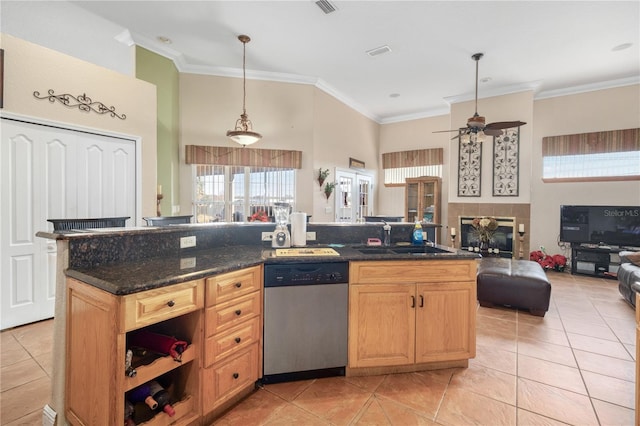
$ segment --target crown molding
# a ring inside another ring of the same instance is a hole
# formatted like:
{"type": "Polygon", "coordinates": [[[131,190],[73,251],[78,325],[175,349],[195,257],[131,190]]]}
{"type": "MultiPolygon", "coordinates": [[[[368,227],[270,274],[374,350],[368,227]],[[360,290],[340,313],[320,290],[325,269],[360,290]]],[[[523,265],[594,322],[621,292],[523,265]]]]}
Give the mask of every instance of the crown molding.
{"type": "MultiPolygon", "coordinates": [[[[415,120],[449,114],[451,105],[456,103],[475,100],[475,93],[469,93],[442,98],[448,106],[423,110],[412,113],[386,117],[380,117],[321,79],[315,77],[284,73],[246,70],[246,77],[249,79],[311,85],[333,97],[364,116],[380,124],[387,124],[415,120]]],[[[114,38],[128,46],[137,45],[164,57],[171,59],[179,72],[226,77],[242,78],[242,68],[222,67],[207,65],[190,64],[181,53],[151,38],[125,30],[114,38]]],[[[482,94],[479,99],[528,91],[534,91],[534,100],[549,98],[636,84],[640,84],[640,75],[632,77],[553,90],[539,91],[542,84],[541,80],[504,86],[492,89],[483,89],[482,94]]]]}
{"type": "Polygon", "coordinates": [[[538,100],[543,99],[570,95],[588,92],[626,86],[637,84],[640,84],[640,75],[619,79],[569,87],[560,89],[541,91],[534,96],[534,100],[538,100]]]}
{"type": "MultiPolygon", "coordinates": [[[[528,82],[498,87],[491,89],[482,89],[482,96],[477,96],[480,99],[528,91],[537,92],[542,84],[541,79],[536,81],[528,82]]],[[[449,105],[461,102],[469,101],[475,99],[475,93],[464,93],[466,94],[457,95],[443,98],[449,105]]]]}

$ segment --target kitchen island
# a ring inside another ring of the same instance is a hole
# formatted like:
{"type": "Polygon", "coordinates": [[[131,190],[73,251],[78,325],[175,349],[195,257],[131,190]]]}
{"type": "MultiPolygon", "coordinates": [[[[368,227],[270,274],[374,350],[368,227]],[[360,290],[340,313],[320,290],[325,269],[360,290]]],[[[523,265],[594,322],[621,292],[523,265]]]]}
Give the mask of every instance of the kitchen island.
{"type": "MultiPolygon", "coordinates": [[[[59,251],[54,360],[63,360],[54,366],[52,409],[57,410],[60,425],[63,417],[72,424],[116,424],[124,418],[124,395],[139,384],[155,378],[165,380],[174,392],[176,415],[172,418],[157,415],[148,424],[199,424],[209,422],[221,412],[253,390],[262,373],[262,268],[265,263],[278,263],[333,260],[325,257],[276,257],[271,247],[258,241],[264,226],[231,224],[215,226],[185,225],[163,228],[78,231],[63,234],[39,233],[41,237],[56,239],[59,251]],[[170,333],[190,342],[181,364],[165,358],[138,368],[138,378],[128,378],[125,373],[126,342],[134,332],[143,329],[170,333]],[[196,236],[197,247],[180,249],[180,238],[196,236]]],[[[372,224],[360,224],[344,227],[315,225],[320,247],[330,246],[351,265],[349,297],[349,362],[347,374],[378,374],[384,371],[414,371],[420,369],[466,366],[469,358],[475,356],[475,275],[477,255],[439,247],[436,253],[392,253],[384,249],[367,251],[361,243],[378,232],[380,227],[372,224]],[[403,320],[371,340],[371,328],[381,326],[371,322],[368,311],[382,319],[386,314],[403,320]],[[325,243],[323,233],[336,242],[335,229],[343,240],[339,243],[325,243]]]]}

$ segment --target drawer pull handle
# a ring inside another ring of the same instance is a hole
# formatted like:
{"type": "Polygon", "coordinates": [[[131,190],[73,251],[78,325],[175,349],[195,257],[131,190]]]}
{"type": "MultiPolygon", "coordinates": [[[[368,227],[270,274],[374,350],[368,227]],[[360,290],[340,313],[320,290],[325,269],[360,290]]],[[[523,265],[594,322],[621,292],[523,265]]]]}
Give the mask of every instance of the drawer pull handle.
{"type": "Polygon", "coordinates": [[[242,311],[239,309],[235,311],[235,313],[237,316],[241,315],[242,311]]]}
{"type": "Polygon", "coordinates": [[[240,343],[241,342],[241,338],[239,337],[237,337],[234,339],[236,343],[240,343]]]}
{"type": "Polygon", "coordinates": [[[235,282],[235,287],[237,288],[241,288],[242,284],[241,282],[237,282],[236,284],[235,282]]]}
{"type": "Polygon", "coordinates": [[[237,373],[233,373],[233,377],[234,379],[238,379],[239,378],[239,374],[237,373]]]}
{"type": "Polygon", "coordinates": [[[415,308],[415,296],[411,296],[411,308],[415,308]]]}
{"type": "Polygon", "coordinates": [[[423,295],[420,295],[420,307],[424,307],[424,299],[423,295]]]}
{"type": "Polygon", "coordinates": [[[175,304],[176,303],[172,300],[171,300],[167,302],[167,304],[169,307],[173,307],[175,304]]]}

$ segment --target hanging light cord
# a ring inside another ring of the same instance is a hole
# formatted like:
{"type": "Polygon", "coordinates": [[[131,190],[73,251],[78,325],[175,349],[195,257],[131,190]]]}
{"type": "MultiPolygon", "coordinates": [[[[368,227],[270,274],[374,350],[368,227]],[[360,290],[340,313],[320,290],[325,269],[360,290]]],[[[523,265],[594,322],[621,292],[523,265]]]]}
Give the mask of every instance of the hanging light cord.
{"type": "Polygon", "coordinates": [[[245,106],[246,102],[246,45],[247,41],[242,40],[243,46],[243,114],[246,115],[246,110],[245,106]]]}

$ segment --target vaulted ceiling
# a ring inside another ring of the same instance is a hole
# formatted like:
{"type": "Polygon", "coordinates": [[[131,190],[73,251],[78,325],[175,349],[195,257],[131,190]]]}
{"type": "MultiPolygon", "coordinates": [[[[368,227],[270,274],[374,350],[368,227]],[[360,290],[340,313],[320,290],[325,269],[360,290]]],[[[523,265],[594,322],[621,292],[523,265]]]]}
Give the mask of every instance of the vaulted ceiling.
{"type": "Polygon", "coordinates": [[[76,1],[72,3],[120,26],[137,44],[173,59],[180,71],[217,75],[242,76],[242,45],[236,36],[247,33],[252,39],[246,48],[247,78],[253,78],[314,84],[371,118],[382,123],[447,113],[452,102],[474,98],[475,63],[470,57],[477,52],[485,53],[479,64],[479,97],[531,90],[541,97],[640,82],[640,1],[332,1],[325,4],[336,9],[327,14],[312,0],[292,1],[76,1]]]}

